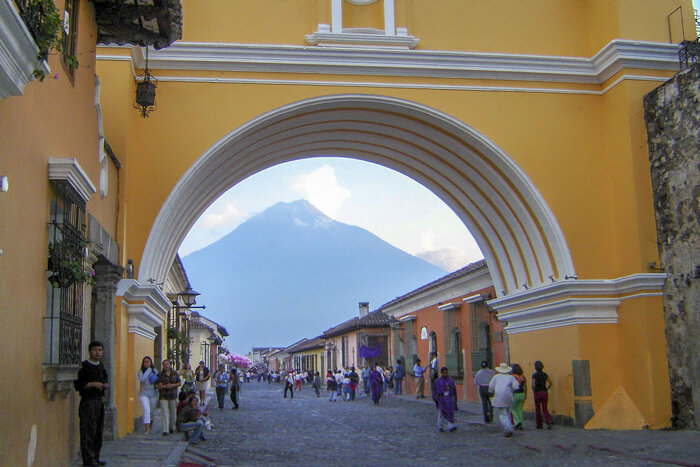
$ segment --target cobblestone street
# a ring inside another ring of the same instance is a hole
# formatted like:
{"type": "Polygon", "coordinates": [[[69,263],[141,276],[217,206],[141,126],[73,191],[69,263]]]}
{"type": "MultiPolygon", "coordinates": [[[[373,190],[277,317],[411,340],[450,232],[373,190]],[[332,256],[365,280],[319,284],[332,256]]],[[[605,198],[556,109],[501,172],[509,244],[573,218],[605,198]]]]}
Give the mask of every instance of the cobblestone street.
{"type": "Polygon", "coordinates": [[[227,398],[225,410],[219,410],[214,397],[209,403],[208,409],[215,429],[206,433],[208,441],[187,448],[182,461],[222,466],[241,465],[434,465],[439,463],[453,465],[530,465],[549,466],[572,465],[698,465],[700,461],[700,445],[697,432],[649,431],[622,432],[592,431],[555,426],[553,430],[535,430],[533,421],[526,421],[525,431],[517,431],[513,438],[507,440],[498,426],[481,424],[477,404],[462,403],[456,419],[459,428],[455,433],[438,432],[436,428],[436,409],[429,399],[418,401],[408,395],[401,397],[384,395],[377,406],[360,394],[355,402],[329,402],[325,389],[318,399],[309,385],[294,393],[294,398],[282,399],[282,385],[253,382],[241,385],[240,409],[235,411],[227,398]]]}

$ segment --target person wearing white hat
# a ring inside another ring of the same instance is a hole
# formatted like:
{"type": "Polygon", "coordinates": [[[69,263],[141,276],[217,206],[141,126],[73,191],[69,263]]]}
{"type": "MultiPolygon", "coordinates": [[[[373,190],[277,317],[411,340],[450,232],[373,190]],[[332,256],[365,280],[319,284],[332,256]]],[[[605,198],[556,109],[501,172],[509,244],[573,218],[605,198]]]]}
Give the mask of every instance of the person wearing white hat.
{"type": "Polygon", "coordinates": [[[497,411],[499,419],[505,431],[505,437],[512,437],[514,429],[510,415],[510,408],[514,399],[513,392],[519,388],[519,381],[511,374],[512,368],[505,363],[502,363],[495,369],[497,373],[492,379],[489,384],[489,393],[494,394],[494,398],[492,402],[493,407],[497,411]]]}

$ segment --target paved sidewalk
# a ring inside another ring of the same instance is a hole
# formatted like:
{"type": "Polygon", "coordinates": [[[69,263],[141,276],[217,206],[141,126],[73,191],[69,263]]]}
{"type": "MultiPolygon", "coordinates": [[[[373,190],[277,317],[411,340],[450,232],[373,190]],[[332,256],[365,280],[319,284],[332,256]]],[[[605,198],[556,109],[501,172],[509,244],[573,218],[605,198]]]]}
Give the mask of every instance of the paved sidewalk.
{"type": "MultiPolygon", "coordinates": [[[[162,436],[162,425],[159,408],[154,417],[152,432],[148,435],[143,435],[143,427],[138,431],[112,441],[104,441],[101,453],[101,460],[105,461],[109,467],[178,467],[183,453],[187,449],[188,443],[184,441],[182,433],[176,433],[166,436],[162,436]]],[[[82,460],[79,455],[69,467],[75,467],[82,466],[82,460]]],[[[205,398],[205,404],[209,404],[210,400],[215,397],[213,392],[208,392],[205,398]]]]}

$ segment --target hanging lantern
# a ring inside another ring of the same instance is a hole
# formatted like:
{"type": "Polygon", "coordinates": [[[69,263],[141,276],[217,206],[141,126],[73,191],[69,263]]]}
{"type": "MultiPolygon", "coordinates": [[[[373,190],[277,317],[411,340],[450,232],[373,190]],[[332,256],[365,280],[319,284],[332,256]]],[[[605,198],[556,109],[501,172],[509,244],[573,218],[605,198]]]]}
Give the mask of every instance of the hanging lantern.
{"type": "Polygon", "coordinates": [[[139,110],[143,118],[147,118],[150,112],[156,109],[155,102],[155,95],[157,84],[157,79],[151,75],[148,66],[148,48],[146,48],[146,61],[144,74],[137,77],[136,90],[136,100],[134,107],[139,110]]]}

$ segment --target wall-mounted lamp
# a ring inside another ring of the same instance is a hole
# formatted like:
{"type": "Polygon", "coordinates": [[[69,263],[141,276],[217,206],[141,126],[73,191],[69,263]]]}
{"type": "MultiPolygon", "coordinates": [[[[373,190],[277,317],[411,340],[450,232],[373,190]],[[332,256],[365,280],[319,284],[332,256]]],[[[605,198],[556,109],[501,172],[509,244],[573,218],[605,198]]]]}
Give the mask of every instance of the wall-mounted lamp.
{"type": "Polygon", "coordinates": [[[155,98],[157,83],[157,79],[151,75],[148,66],[148,47],[146,47],[145,65],[144,74],[136,77],[136,98],[134,107],[139,110],[143,118],[147,118],[150,112],[156,109],[155,102],[155,98]]]}
{"type": "Polygon", "coordinates": [[[9,180],[7,176],[0,176],[0,192],[7,192],[9,189],[9,180]]]}
{"type": "Polygon", "coordinates": [[[195,291],[189,286],[187,289],[177,294],[178,297],[181,297],[185,305],[181,305],[173,304],[173,309],[189,309],[193,308],[200,309],[205,309],[207,306],[194,306],[196,302],[196,297],[202,294],[195,291]]]}

